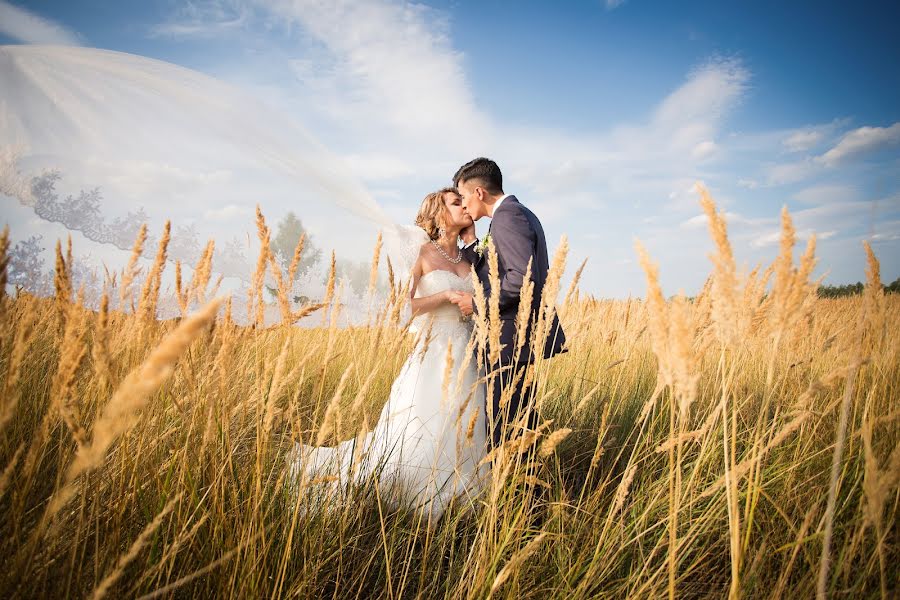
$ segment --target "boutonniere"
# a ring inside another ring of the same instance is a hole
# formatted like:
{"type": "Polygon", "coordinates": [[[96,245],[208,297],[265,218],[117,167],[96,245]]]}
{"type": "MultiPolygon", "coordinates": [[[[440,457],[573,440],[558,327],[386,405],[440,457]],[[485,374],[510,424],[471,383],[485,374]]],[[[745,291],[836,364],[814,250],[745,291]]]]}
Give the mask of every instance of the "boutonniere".
{"type": "Polygon", "coordinates": [[[490,231],[481,242],[476,246],[475,251],[479,256],[479,257],[483,256],[488,244],[491,240],[491,236],[490,231]]]}

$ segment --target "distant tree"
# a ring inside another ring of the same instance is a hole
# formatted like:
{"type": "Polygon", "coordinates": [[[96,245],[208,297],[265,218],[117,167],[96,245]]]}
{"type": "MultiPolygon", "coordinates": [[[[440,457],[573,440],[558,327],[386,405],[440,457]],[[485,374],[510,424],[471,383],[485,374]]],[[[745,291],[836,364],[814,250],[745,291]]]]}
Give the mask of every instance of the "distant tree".
{"type": "MultiPolygon", "coordinates": [[[[818,292],[819,297],[828,298],[833,298],[857,295],[863,293],[866,285],[861,282],[857,282],[852,284],[834,285],[823,285],[819,287],[818,292]]],[[[900,293],[900,276],[891,283],[883,286],[884,293],[900,293]]]]}
{"type": "Polygon", "coordinates": [[[195,265],[200,256],[201,250],[198,233],[195,224],[192,223],[187,226],[176,226],[169,247],[169,251],[172,256],[191,265],[195,265]]]}
{"type": "Polygon", "coordinates": [[[322,251],[316,246],[300,220],[293,212],[289,212],[278,222],[276,235],[271,241],[271,247],[277,259],[281,262],[283,267],[287,267],[291,260],[298,241],[303,234],[307,233],[303,252],[297,272],[303,272],[317,264],[321,259],[322,251]]]}
{"type": "Polygon", "coordinates": [[[350,287],[355,294],[360,295],[366,292],[369,284],[371,265],[364,262],[357,262],[348,260],[338,259],[336,262],[336,275],[338,280],[343,279],[347,281],[350,287]]]}

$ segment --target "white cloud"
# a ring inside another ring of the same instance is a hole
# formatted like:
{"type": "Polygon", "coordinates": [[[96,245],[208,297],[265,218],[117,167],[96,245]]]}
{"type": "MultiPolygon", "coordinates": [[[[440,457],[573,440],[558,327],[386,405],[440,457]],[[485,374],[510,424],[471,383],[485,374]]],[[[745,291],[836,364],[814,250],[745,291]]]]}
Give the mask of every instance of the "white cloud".
{"type": "Polygon", "coordinates": [[[771,165],[767,168],[766,179],[767,185],[772,186],[784,185],[799,182],[808,178],[815,173],[818,167],[816,163],[810,160],[802,160],[800,161],[771,165]]]}
{"type": "Polygon", "coordinates": [[[222,221],[236,220],[243,222],[247,221],[253,213],[252,208],[246,205],[229,204],[219,208],[213,209],[209,209],[204,212],[204,218],[209,220],[222,221]]]}
{"type": "Polygon", "coordinates": [[[842,202],[851,202],[859,199],[859,191],[854,187],[846,185],[824,184],[806,188],[794,194],[792,198],[802,203],[814,205],[828,204],[842,202]]]}
{"type": "Polygon", "coordinates": [[[825,133],[820,129],[812,128],[808,128],[795,131],[782,141],[784,146],[789,152],[797,152],[806,151],[821,143],[825,137],[825,133]]]}
{"type": "Polygon", "coordinates": [[[294,72],[314,98],[309,106],[323,108],[349,128],[358,128],[369,132],[378,128],[380,135],[430,137],[451,146],[459,136],[477,137],[489,127],[488,121],[477,108],[462,66],[463,55],[452,48],[449,24],[444,13],[420,4],[380,2],[376,0],[323,2],[311,0],[282,1],[273,3],[260,0],[261,8],[268,8],[280,19],[299,26],[327,52],[323,55],[316,55],[313,63],[301,59],[293,64],[294,72]]]}
{"type": "MultiPolygon", "coordinates": [[[[773,219],[769,218],[756,219],[746,217],[738,213],[729,211],[725,211],[724,216],[728,226],[743,225],[755,225],[773,222],[773,219]]],[[[694,229],[708,226],[708,217],[704,214],[700,214],[679,223],[679,227],[686,229],[694,229]]]]}
{"type": "Polygon", "coordinates": [[[849,132],[831,149],[816,159],[829,166],[833,166],[852,158],[900,143],[900,121],[888,127],[876,127],[864,126],[849,132]]]}
{"type": "MultiPolygon", "coordinates": [[[[759,248],[776,245],[780,243],[781,237],[781,230],[774,230],[761,235],[753,239],[750,243],[752,247],[759,248]]],[[[808,240],[814,234],[816,237],[817,241],[826,240],[836,235],[837,230],[831,230],[818,232],[811,229],[805,229],[796,232],[796,238],[799,240],[808,240]]]]}
{"type": "Polygon", "coordinates": [[[664,100],[655,111],[654,120],[657,124],[673,126],[680,128],[691,127],[702,130],[720,121],[748,87],[749,73],[737,59],[717,59],[710,61],[691,72],[687,81],[664,100]]]}
{"type": "Polygon", "coordinates": [[[691,152],[693,158],[701,161],[709,158],[716,153],[717,145],[712,141],[706,140],[695,145],[691,152]]]}
{"type": "Polygon", "coordinates": [[[215,0],[204,2],[188,2],[178,7],[176,11],[168,21],[152,26],[148,32],[150,37],[167,37],[176,38],[187,37],[200,38],[217,36],[233,31],[238,30],[247,24],[251,16],[250,7],[242,2],[222,0],[215,0]]]}
{"type": "Polygon", "coordinates": [[[19,7],[15,6],[4,0],[0,0],[0,33],[1,33],[21,42],[32,44],[47,44],[73,46],[81,45],[80,35],[62,25],[19,7]]]}
{"type": "MultiPolygon", "coordinates": [[[[705,224],[691,185],[698,179],[707,180],[726,216],[737,254],[768,255],[779,237],[777,208],[787,195],[772,204],[766,193],[743,190],[806,181],[813,184],[826,172],[814,156],[832,145],[847,125],[838,121],[791,130],[731,132],[726,129],[729,118],[745,97],[752,76],[738,59],[713,59],[692,70],[644,116],[605,130],[547,128],[539,119],[525,125],[510,123],[502,113],[488,114],[477,102],[478,95],[496,92],[476,89],[465,71],[466,56],[453,45],[454,29],[468,24],[451,22],[447,12],[419,4],[376,0],[321,2],[310,0],[204,0],[179,13],[158,34],[201,37],[222,32],[228,40],[274,26],[289,32],[275,52],[268,54],[271,70],[260,73],[230,65],[224,68],[249,89],[271,92],[270,103],[283,108],[341,154],[353,175],[366,181],[369,189],[396,222],[409,222],[423,193],[445,184],[460,163],[476,155],[494,156],[502,166],[508,191],[518,194],[542,218],[551,246],[564,230],[575,240],[591,240],[583,249],[592,256],[617,256],[633,234],[658,241],[664,276],[681,286],[699,284],[707,272],[705,224]]],[[[871,211],[852,197],[842,199],[836,174],[826,185],[811,185],[792,199],[816,206],[793,214],[801,236],[818,230],[820,240],[841,233],[828,247],[864,230],[871,211]]],[[[605,293],[622,294],[643,289],[640,270],[632,274],[615,265],[595,271],[605,293]]],[[[222,209],[209,205],[209,219],[239,219],[226,201],[222,209]]]]}
{"type": "Polygon", "coordinates": [[[355,175],[365,181],[391,180],[411,174],[415,171],[412,165],[400,158],[388,155],[368,154],[364,155],[358,154],[344,155],[344,160],[355,175]]]}

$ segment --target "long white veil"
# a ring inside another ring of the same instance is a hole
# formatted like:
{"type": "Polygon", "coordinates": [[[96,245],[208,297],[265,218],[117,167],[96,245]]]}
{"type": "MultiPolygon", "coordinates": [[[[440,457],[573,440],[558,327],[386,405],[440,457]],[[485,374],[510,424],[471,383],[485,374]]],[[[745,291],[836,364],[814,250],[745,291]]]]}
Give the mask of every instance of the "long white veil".
{"type": "MultiPolygon", "coordinates": [[[[410,252],[425,234],[393,223],[341,161],[292,119],[219,80],[179,66],[130,54],[90,48],[0,45],[0,191],[4,220],[13,226],[38,219],[82,234],[74,238],[105,264],[126,258],[141,221],[158,234],[166,218],[174,225],[168,258],[192,265],[208,238],[217,241],[213,269],[232,281],[232,290],[239,295],[243,280],[249,280],[256,259],[254,213],[257,203],[272,221],[289,210],[297,215],[325,253],[334,248],[339,255],[367,261],[379,230],[384,234],[386,249],[400,275],[409,267],[410,252]]],[[[298,286],[321,287],[321,274],[308,273],[298,286]]],[[[146,244],[145,255],[154,253],[153,244],[146,244]]],[[[298,293],[315,295],[316,290],[300,289],[298,293]]],[[[410,221],[417,204],[410,203],[410,221]]]]}

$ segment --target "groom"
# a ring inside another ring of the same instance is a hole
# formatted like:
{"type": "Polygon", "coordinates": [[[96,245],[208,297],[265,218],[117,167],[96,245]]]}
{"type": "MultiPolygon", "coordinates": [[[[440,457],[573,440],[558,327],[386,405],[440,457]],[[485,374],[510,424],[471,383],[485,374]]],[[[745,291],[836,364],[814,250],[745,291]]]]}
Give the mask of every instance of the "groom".
{"type": "MultiPolygon", "coordinates": [[[[499,272],[499,289],[492,289],[486,252],[477,252],[474,226],[463,232],[464,254],[475,270],[487,298],[495,294],[499,296],[501,328],[500,339],[500,364],[486,365],[487,373],[495,372],[492,398],[488,398],[490,444],[495,448],[503,442],[503,425],[517,419],[522,411],[526,411],[526,427],[533,430],[537,425],[537,415],[531,404],[531,389],[524,386],[524,369],[535,360],[531,348],[532,329],[541,305],[541,297],[549,269],[548,251],[542,226],[538,218],[513,195],[504,194],[501,171],[495,162],[486,158],[476,158],[459,168],[452,181],[461,195],[463,209],[476,221],[484,217],[491,218],[489,236],[497,253],[499,272]],[[519,357],[515,357],[517,331],[516,320],[520,302],[520,292],[530,259],[532,264],[531,277],[534,287],[525,344],[519,357]],[[518,372],[522,372],[505,410],[501,412],[500,397],[518,372]],[[498,374],[497,369],[511,366],[498,374]]],[[[564,351],[565,336],[555,314],[547,338],[542,345],[545,359],[564,351]]],[[[461,294],[454,302],[466,317],[475,311],[472,294],[461,294]]]]}

